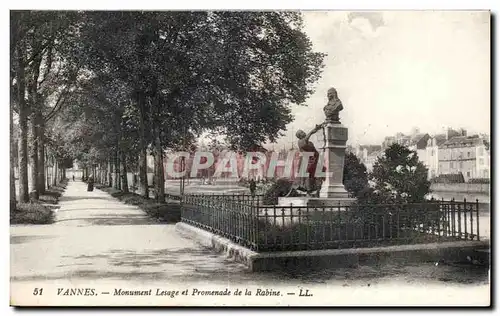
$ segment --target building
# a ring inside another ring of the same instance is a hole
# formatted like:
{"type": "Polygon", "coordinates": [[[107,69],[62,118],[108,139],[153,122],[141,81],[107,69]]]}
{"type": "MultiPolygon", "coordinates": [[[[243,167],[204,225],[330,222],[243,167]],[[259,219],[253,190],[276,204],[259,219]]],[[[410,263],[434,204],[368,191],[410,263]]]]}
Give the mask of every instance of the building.
{"type": "Polygon", "coordinates": [[[426,133],[420,133],[419,128],[413,128],[411,135],[406,135],[402,133],[398,133],[394,136],[389,136],[385,137],[381,147],[385,149],[389,147],[395,143],[408,147],[412,150],[423,149],[427,146],[427,140],[431,137],[426,133]]]}
{"type": "Polygon", "coordinates": [[[367,155],[366,159],[365,159],[364,163],[366,167],[368,172],[369,172],[373,171],[373,167],[379,157],[381,157],[381,156],[384,151],[380,149],[380,150],[373,151],[367,155]]]}
{"type": "Polygon", "coordinates": [[[490,140],[485,138],[480,138],[481,140],[476,148],[476,178],[490,178],[490,140]]]}
{"type": "Polygon", "coordinates": [[[462,173],[466,182],[474,178],[490,178],[490,145],[489,140],[477,135],[471,136],[466,136],[466,133],[462,133],[462,136],[455,136],[450,138],[439,146],[438,155],[438,174],[457,174],[462,173]]]}
{"type": "Polygon", "coordinates": [[[419,158],[424,164],[428,169],[428,178],[430,179],[434,178],[439,175],[439,166],[438,151],[440,146],[447,141],[446,134],[438,134],[431,137],[427,140],[427,145],[425,149],[425,153],[423,152],[417,151],[419,158]]]}
{"type": "Polygon", "coordinates": [[[382,148],[385,149],[389,147],[393,144],[396,143],[396,137],[392,136],[388,136],[386,137],[385,137],[383,142],[382,143],[382,148]]]}
{"type": "Polygon", "coordinates": [[[377,159],[383,151],[381,145],[358,145],[350,149],[359,159],[361,163],[365,164],[366,167],[369,172],[373,169],[373,166],[377,159]]]}

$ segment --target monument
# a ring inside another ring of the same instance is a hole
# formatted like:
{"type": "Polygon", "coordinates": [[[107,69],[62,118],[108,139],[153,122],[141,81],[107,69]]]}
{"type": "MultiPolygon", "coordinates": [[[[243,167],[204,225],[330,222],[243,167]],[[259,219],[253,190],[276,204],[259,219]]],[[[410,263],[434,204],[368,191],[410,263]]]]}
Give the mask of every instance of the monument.
{"type": "Polygon", "coordinates": [[[322,124],[316,126],[312,131],[307,134],[299,129],[296,135],[298,138],[298,147],[303,152],[313,152],[313,157],[308,161],[307,171],[310,175],[306,180],[307,196],[284,197],[280,197],[278,201],[279,205],[283,206],[287,205],[302,206],[343,206],[350,205],[356,199],[350,198],[343,184],[343,175],[346,144],[348,137],[348,128],[342,125],[339,118],[339,112],[343,110],[343,106],[341,101],[338,96],[336,89],[332,87],[327,92],[328,102],[324,108],[325,120],[322,124]],[[310,136],[322,128],[324,132],[325,143],[322,161],[313,144],[309,140],[310,136]],[[319,163],[326,172],[325,176],[318,194],[313,196],[313,183],[316,183],[315,172],[319,163]]]}

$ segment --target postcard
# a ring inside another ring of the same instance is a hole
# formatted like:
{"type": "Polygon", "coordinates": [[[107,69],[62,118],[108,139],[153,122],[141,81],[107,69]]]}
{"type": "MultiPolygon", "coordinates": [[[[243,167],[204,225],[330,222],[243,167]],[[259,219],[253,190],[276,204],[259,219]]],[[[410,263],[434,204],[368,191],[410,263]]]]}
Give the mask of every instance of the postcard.
{"type": "Polygon", "coordinates": [[[56,11],[11,10],[10,15],[10,306],[343,306],[490,306],[490,266],[491,84],[491,13],[487,11],[287,11],[56,11]]]}

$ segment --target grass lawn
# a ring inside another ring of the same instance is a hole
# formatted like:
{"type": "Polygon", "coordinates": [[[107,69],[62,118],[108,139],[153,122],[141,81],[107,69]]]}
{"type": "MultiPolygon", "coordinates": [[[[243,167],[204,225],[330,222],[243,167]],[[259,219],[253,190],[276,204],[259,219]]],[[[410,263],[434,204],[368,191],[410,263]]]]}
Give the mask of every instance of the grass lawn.
{"type": "Polygon", "coordinates": [[[58,203],[60,197],[66,188],[67,180],[63,180],[58,185],[50,187],[44,194],[39,196],[39,200],[33,200],[27,203],[17,203],[15,210],[10,212],[10,224],[50,224],[54,222],[54,209],[58,203]]]}

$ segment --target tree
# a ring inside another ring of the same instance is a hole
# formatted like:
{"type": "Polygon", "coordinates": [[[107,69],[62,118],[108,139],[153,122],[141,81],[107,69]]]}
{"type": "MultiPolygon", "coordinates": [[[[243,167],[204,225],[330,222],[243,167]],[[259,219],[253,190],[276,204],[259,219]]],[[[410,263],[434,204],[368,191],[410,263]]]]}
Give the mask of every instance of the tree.
{"type": "Polygon", "coordinates": [[[420,202],[425,201],[425,197],[430,191],[430,183],[427,179],[428,171],[426,167],[419,160],[416,151],[410,149],[404,146],[398,144],[394,144],[386,149],[382,157],[379,157],[373,167],[373,171],[370,175],[370,180],[374,181],[375,185],[375,193],[385,200],[393,200],[397,202],[420,202]]]}
{"type": "Polygon", "coordinates": [[[359,197],[368,187],[368,175],[367,170],[364,164],[360,162],[359,158],[355,154],[350,152],[346,152],[345,159],[343,174],[343,183],[346,189],[349,193],[355,197],[359,197]]]}
{"type": "MultiPolygon", "coordinates": [[[[146,175],[146,148],[154,148],[158,177],[163,177],[160,161],[163,157],[163,150],[175,147],[187,135],[200,135],[203,131],[212,130],[225,135],[233,148],[245,148],[267,140],[274,141],[291,121],[290,107],[292,103],[303,105],[306,99],[312,92],[312,85],[319,77],[322,67],[323,54],[312,51],[312,44],[302,30],[301,13],[291,12],[86,12],[87,19],[81,33],[85,40],[88,68],[97,76],[105,75],[122,80],[131,90],[130,99],[138,112],[138,135],[140,192],[145,197],[149,196],[146,175]]],[[[163,200],[161,180],[156,182],[161,186],[157,189],[158,199],[163,200]]]]}
{"type": "Polygon", "coordinates": [[[67,11],[62,12],[52,11],[11,11],[11,95],[16,96],[11,99],[11,111],[16,112],[18,116],[20,131],[19,158],[19,193],[21,202],[26,202],[29,198],[27,173],[28,161],[28,121],[31,127],[30,157],[32,161],[31,165],[33,169],[31,184],[35,200],[45,189],[45,125],[60,109],[72,83],[77,79],[78,67],[75,63],[75,59],[78,55],[77,42],[78,33],[75,29],[79,13],[67,11]]]}
{"type": "MultiPolygon", "coordinates": [[[[25,202],[29,201],[28,174],[27,168],[28,164],[27,159],[27,140],[28,128],[27,123],[28,111],[25,100],[25,62],[26,57],[25,44],[22,38],[26,31],[22,26],[21,20],[24,16],[20,12],[16,18],[16,14],[11,11],[11,27],[10,32],[11,46],[11,83],[16,87],[11,89],[11,113],[14,109],[16,104],[19,118],[19,198],[21,202],[25,202]]],[[[12,195],[11,202],[12,204],[12,195]]]]}

